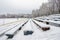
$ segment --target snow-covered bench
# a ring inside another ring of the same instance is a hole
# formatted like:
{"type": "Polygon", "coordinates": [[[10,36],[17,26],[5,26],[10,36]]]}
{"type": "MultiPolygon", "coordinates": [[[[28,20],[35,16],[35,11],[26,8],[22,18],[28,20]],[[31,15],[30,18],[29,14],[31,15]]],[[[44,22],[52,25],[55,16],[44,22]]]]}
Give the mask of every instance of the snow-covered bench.
{"type": "Polygon", "coordinates": [[[5,27],[6,26],[0,27],[0,36],[4,35],[5,33],[6,32],[10,30],[19,24],[18,22],[17,24],[15,24],[5,27]]]}
{"type": "Polygon", "coordinates": [[[50,29],[49,25],[44,24],[44,23],[39,22],[35,20],[32,21],[35,23],[38,27],[39,25],[39,29],[40,28],[44,31],[46,31],[50,29]]]}
{"type": "Polygon", "coordinates": [[[31,18],[24,26],[22,29],[24,33],[24,35],[32,35],[33,34],[33,30],[30,22],[31,22],[31,18]]]}
{"type": "Polygon", "coordinates": [[[5,33],[6,36],[8,36],[8,38],[12,38],[17,32],[17,31],[21,30],[21,29],[28,21],[25,22],[18,25],[14,28],[5,33]]]}
{"type": "Polygon", "coordinates": [[[49,20],[45,20],[39,19],[34,19],[37,21],[42,22],[48,24],[49,24],[49,20]]]}
{"type": "Polygon", "coordinates": [[[40,22],[44,22],[40,19],[33,19],[40,22]]]}

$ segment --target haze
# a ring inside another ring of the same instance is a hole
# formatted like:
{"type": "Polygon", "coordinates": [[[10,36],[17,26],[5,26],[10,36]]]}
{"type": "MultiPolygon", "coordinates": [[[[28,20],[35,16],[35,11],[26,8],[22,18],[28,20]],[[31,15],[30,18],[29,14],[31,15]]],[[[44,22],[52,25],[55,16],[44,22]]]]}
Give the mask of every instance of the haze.
{"type": "Polygon", "coordinates": [[[8,12],[13,13],[32,13],[30,12],[34,9],[36,9],[40,8],[41,4],[44,2],[49,2],[46,0],[0,0],[0,14],[3,13],[10,13],[8,12]]]}

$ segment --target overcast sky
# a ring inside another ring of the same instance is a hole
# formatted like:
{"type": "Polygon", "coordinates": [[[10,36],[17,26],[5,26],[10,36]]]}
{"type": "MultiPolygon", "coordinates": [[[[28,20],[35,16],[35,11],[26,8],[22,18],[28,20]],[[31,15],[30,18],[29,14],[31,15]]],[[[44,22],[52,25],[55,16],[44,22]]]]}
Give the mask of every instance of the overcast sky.
{"type": "Polygon", "coordinates": [[[10,12],[19,13],[32,13],[30,12],[34,9],[38,9],[43,2],[47,2],[47,0],[0,0],[0,14],[3,13],[9,12],[8,13],[10,12]]]}

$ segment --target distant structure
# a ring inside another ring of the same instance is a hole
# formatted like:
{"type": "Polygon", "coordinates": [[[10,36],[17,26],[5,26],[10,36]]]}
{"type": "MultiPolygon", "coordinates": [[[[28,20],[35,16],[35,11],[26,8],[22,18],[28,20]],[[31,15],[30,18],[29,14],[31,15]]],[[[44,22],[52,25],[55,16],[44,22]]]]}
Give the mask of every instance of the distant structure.
{"type": "Polygon", "coordinates": [[[0,15],[0,18],[31,18],[32,17],[31,14],[14,14],[6,13],[8,14],[4,14],[0,15]]]}

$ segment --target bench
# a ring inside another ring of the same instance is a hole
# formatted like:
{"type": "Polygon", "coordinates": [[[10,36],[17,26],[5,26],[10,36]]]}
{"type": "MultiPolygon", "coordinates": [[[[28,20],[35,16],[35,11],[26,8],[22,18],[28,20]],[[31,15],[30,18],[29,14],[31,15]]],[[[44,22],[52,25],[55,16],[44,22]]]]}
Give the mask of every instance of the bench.
{"type": "Polygon", "coordinates": [[[10,38],[14,38],[13,37],[17,32],[17,31],[21,30],[22,26],[24,26],[28,21],[25,22],[18,25],[14,28],[5,33],[6,36],[8,36],[8,40],[10,38]]]}
{"type": "Polygon", "coordinates": [[[39,22],[35,20],[32,21],[35,23],[38,27],[39,25],[39,29],[40,28],[44,31],[50,30],[50,27],[47,25],[43,23],[39,22]]]}
{"type": "Polygon", "coordinates": [[[0,36],[4,35],[5,33],[6,32],[10,30],[19,24],[19,23],[15,24],[5,27],[4,25],[4,27],[0,27],[0,28],[4,28],[5,29],[1,29],[0,32],[0,36]]]}
{"type": "Polygon", "coordinates": [[[27,30],[25,32],[24,30],[24,35],[30,35],[34,32],[30,30],[31,31],[27,30]]]}
{"type": "Polygon", "coordinates": [[[32,35],[33,34],[33,30],[30,22],[32,21],[30,19],[24,26],[22,29],[25,36],[26,35],[32,35]]]}
{"type": "Polygon", "coordinates": [[[44,22],[42,20],[38,19],[33,19],[40,22],[44,22]]]}

